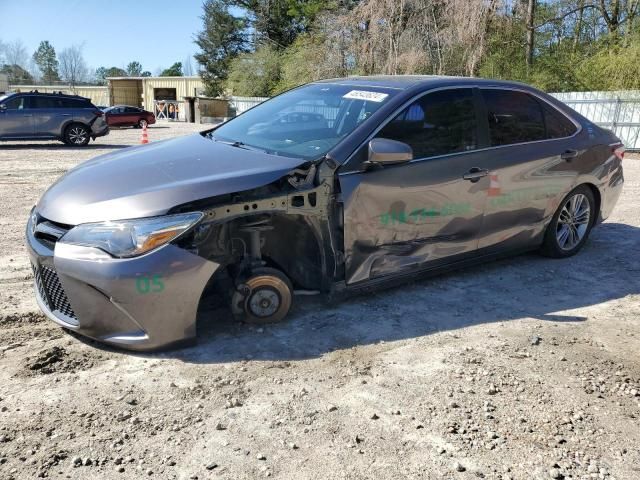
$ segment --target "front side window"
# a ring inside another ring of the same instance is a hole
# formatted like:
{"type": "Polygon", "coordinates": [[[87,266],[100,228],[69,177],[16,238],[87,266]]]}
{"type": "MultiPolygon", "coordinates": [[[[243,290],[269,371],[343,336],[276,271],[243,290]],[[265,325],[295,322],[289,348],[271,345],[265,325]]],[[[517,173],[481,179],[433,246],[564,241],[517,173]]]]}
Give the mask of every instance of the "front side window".
{"type": "Polygon", "coordinates": [[[269,153],[297,158],[312,159],[319,158],[323,156],[396,94],[397,90],[381,87],[346,85],[324,84],[312,84],[290,91],[265,102],[242,114],[206,135],[213,140],[230,143],[239,147],[260,149],[269,153]]]}
{"type": "Polygon", "coordinates": [[[469,151],[478,148],[477,133],[477,123],[472,89],[449,89],[435,92],[425,95],[405,109],[383,128],[376,136],[380,138],[386,138],[403,142],[409,144],[412,148],[416,159],[469,151]]]}
{"type": "Polygon", "coordinates": [[[490,146],[496,146],[507,145],[542,140],[546,138],[544,119],[541,104],[530,95],[522,92],[496,89],[487,89],[482,91],[487,111],[489,128],[490,146]]]}
{"type": "Polygon", "coordinates": [[[19,110],[26,109],[28,104],[27,97],[21,96],[12,98],[4,103],[4,104],[8,110],[19,110]]]}

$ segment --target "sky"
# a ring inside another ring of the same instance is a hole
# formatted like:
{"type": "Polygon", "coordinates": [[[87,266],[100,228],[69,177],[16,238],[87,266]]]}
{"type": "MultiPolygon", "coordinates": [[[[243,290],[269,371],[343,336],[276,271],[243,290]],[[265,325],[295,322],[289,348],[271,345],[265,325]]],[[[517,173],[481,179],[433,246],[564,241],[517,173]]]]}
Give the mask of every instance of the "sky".
{"type": "MultiPolygon", "coordinates": [[[[132,60],[140,61],[144,69],[155,75],[160,68],[167,68],[175,62],[181,62],[198,51],[198,47],[193,43],[194,36],[202,27],[202,0],[4,0],[0,0],[0,42],[9,43],[19,38],[25,45],[30,56],[36,50],[41,40],[49,40],[57,52],[74,44],[82,44],[85,61],[91,69],[103,66],[124,68],[132,60]]],[[[191,61],[195,71],[195,61],[191,61]]]]}

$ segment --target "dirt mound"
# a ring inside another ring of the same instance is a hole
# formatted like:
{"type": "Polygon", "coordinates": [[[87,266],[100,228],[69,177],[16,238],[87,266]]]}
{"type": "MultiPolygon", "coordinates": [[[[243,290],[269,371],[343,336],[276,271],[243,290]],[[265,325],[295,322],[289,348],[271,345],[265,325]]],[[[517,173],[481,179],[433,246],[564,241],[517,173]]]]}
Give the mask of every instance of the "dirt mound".
{"type": "Polygon", "coordinates": [[[94,354],[74,352],[69,352],[62,347],[55,346],[41,351],[37,355],[27,358],[23,370],[18,374],[23,376],[44,375],[56,373],[74,372],[78,370],[85,370],[92,367],[99,358],[94,354]]]}
{"type": "Polygon", "coordinates": [[[6,326],[16,326],[20,324],[35,324],[43,322],[47,320],[43,314],[33,311],[22,313],[16,313],[5,315],[0,315],[0,328],[6,326]]]}

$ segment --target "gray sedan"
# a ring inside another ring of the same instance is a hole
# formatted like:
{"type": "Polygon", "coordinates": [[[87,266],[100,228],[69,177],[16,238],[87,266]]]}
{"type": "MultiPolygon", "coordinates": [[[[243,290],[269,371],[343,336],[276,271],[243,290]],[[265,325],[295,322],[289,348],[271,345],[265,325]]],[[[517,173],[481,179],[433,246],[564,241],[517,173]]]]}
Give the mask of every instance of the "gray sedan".
{"type": "Polygon", "coordinates": [[[272,99],[226,123],[202,133],[107,154],[77,166],[51,186],[31,212],[26,233],[39,306],[49,318],[64,327],[100,341],[136,350],[157,349],[196,338],[196,320],[217,321],[198,312],[203,298],[212,295],[229,301],[229,314],[248,322],[278,322],[287,315],[295,295],[366,289],[534,249],[550,257],[563,258],[576,254],[584,245],[592,228],[610,215],[623,187],[621,140],[549,96],[524,84],[469,78],[396,76],[326,80],[302,86],[272,99]],[[314,119],[287,122],[286,128],[277,119],[314,119]]]}

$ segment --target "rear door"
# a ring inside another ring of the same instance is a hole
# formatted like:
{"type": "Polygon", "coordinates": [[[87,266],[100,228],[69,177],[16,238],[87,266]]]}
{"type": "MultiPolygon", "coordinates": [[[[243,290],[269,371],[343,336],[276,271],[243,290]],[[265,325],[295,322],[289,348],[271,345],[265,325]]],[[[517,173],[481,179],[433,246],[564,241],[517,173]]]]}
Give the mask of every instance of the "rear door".
{"type": "Polygon", "coordinates": [[[479,248],[497,247],[501,249],[525,247],[536,243],[562,197],[570,190],[577,175],[575,166],[584,152],[576,136],[579,126],[545,100],[528,92],[502,88],[482,88],[481,93],[490,146],[486,153],[486,166],[491,172],[484,222],[479,241],[479,248]]]}
{"type": "Polygon", "coordinates": [[[62,98],[53,96],[43,96],[40,95],[31,97],[31,101],[34,123],[36,137],[58,137],[62,135],[63,125],[70,122],[72,118],[71,112],[62,108],[62,98]]]}
{"type": "Polygon", "coordinates": [[[34,133],[34,128],[33,115],[29,107],[30,106],[29,97],[22,95],[23,96],[12,97],[4,102],[6,109],[0,110],[0,137],[5,138],[19,138],[32,137],[34,133]]]}
{"type": "MultiPolygon", "coordinates": [[[[448,262],[467,254],[473,254],[477,248],[489,182],[484,153],[476,150],[484,144],[479,127],[481,119],[477,106],[479,101],[473,88],[453,88],[428,93],[412,103],[380,130],[375,136],[405,142],[413,148],[414,160],[404,164],[386,166],[364,171],[351,171],[338,175],[344,207],[344,237],[346,260],[346,282],[350,284],[448,262]]],[[[364,162],[367,157],[367,145],[363,145],[351,161],[364,162]]]]}

